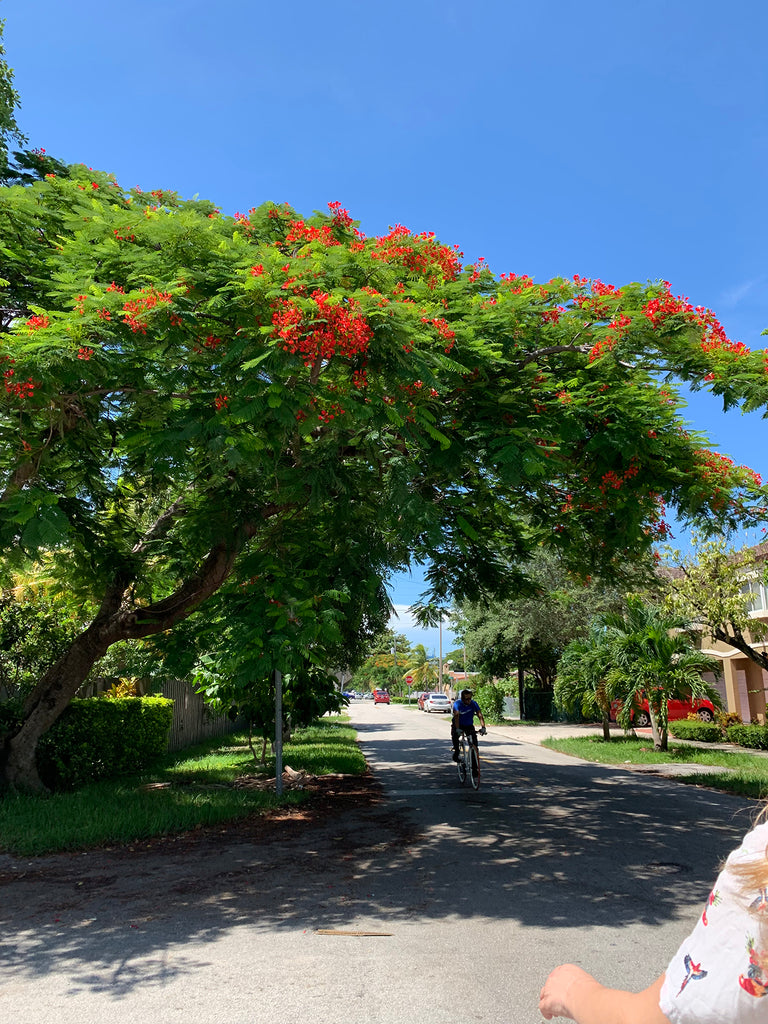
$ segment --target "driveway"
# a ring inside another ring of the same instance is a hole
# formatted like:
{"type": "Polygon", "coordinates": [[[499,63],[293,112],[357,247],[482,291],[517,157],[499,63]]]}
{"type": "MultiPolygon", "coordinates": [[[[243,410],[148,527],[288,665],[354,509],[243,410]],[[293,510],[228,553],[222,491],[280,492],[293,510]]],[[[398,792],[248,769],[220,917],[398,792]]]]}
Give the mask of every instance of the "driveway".
{"type": "Polygon", "coordinates": [[[537,991],[549,970],[564,960],[576,961],[610,984],[642,988],[660,972],[695,920],[720,862],[745,831],[754,805],[739,798],[577,761],[530,742],[540,731],[491,729],[482,747],[482,784],[478,793],[459,785],[450,754],[448,718],[401,707],[360,702],[350,710],[382,797],[307,815],[290,813],[273,825],[248,825],[142,847],[24,861],[5,859],[0,891],[0,1012],[15,1024],[35,1024],[54,1017],[61,1024],[206,1022],[287,1024],[453,1024],[457,1016],[487,1024],[535,1024],[537,991]]]}

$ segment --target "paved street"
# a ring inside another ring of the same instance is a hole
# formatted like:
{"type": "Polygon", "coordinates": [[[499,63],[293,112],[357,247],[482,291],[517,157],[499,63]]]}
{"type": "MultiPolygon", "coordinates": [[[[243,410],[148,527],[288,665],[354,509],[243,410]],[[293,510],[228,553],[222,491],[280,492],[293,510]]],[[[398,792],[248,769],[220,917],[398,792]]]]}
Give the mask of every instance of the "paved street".
{"type": "Polygon", "coordinates": [[[362,745],[386,798],[381,805],[335,818],[307,838],[237,844],[205,856],[158,859],[81,855],[82,877],[77,876],[78,858],[61,858],[63,882],[3,922],[0,1015],[16,1024],[35,1024],[55,1017],[57,1024],[108,1024],[112,1021],[311,1024],[453,1024],[457,1016],[487,1024],[536,1024],[536,996],[547,971],[564,960],[576,961],[610,984],[642,988],[660,972],[697,917],[720,862],[745,831],[754,806],[745,800],[619,769],[590,765],[547,750],[534,742],[552,727],[491,728],[482,746],[482,788],[460,787],[450,755],[448,719],[403,707],[360,702],[350,708],[362,745]],[[109,896],[114,871],[134,873],[133,889],[109,896]],[[93,899],[83,897],[83,886],[93,886],[93,899]]]}

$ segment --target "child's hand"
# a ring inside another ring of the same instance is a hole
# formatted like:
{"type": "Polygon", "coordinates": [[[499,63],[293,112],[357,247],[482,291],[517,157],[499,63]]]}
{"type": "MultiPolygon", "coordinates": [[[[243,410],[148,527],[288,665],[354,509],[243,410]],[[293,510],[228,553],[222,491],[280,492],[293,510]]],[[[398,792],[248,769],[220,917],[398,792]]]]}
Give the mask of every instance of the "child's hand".
{"type": "Polygon", "coordinates": [[[559,1016],[573,1019],[573,1001],[574,991],[598,984],[593,977],[577,966],[570,964],[566,964],[558,967],[551,973],[545,982],[540,994],[539,1008],[541,1013],[547,1020],[559,1016]]]}

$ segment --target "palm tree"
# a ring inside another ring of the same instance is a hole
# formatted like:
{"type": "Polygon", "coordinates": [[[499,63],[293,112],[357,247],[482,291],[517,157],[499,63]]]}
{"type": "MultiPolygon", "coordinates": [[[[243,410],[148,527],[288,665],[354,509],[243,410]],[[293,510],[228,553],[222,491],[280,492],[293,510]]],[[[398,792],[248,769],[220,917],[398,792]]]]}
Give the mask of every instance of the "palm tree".
{"type": "Polygon", "coordinates": [[[592,719],[598,716],[602,722],[604,740],[610,740],[610,711],[611,699],[608,688],[607,679],[610,666],[610,648],[607,642],[606,629],[598,618],[591,622],[587,638],[571,641],[566,647],[558,663],[554,691],[556,705],[567,712],[579,710],[585,718],[592,719]]]}
{"type": "Polygon", "coordinates": [[[638,597],[629,597],[625,614],[610,613],[601,618],[605,628],[605,639],[610,655],[610,666],[607,676],[608,692],[622,700],[617,721],[626,728],[630,728],[632,712],[644,699],[648,700],[655,750],[668,750],[668,700],[673,697],[692,698],[708,697],[718,707],[721,703],[717,688],[701,679],[704,672],[719,674],[719,662],[696,649],[691,634],[691,624],[684,618],[653,605],[647,605],[638,597]]]}
{"type": "Polygon", "coordinates": [[[412,648],[407,661],[405,675],[412,676],[412,687],[418,690],[428,690],[433,688],[438,678],[437,666],[433,659],[429,659],[424,644],[417,644],[412,648]]]}

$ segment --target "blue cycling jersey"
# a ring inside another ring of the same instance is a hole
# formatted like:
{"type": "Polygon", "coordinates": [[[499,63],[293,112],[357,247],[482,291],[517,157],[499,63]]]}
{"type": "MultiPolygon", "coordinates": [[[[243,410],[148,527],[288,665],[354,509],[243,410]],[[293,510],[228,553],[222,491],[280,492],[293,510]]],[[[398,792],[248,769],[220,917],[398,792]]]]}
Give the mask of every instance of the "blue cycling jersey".
{"type": "Polygon", "coordinates": [[[468,728],[472,726],[475,714],[480,713],[480,708],[478,704],[474,699],[465,704],[460,698],[453,703],[453,711],[458,713],[458,723],[460,727],[468,728]]]}

